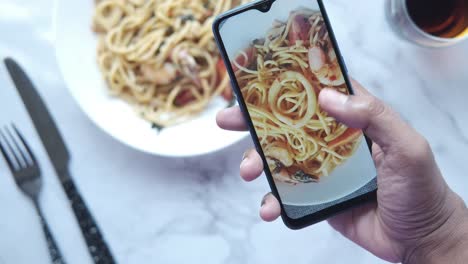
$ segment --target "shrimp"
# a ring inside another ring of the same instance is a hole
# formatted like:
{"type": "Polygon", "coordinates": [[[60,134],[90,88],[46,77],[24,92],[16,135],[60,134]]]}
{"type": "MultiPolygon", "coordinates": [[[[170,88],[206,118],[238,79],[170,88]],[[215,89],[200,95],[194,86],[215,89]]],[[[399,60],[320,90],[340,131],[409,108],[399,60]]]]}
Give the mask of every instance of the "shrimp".
{"type": "Polygon", "coordinates": [[[310,175],[306,173],[301,170],[297,170],[295,173],[291,174],[285,166],[281,162],[274,159],[267,158],[267,163],[272,176],[275,180],[289,184],[296,185],[302,183],[318,182],[318,177],[310,175]]]}
{"type": "Polygon", "coordinates": [[[148,81],[154,82],[155,84],[162,85],[166,85],[172,83],[177,78],[178,72],[174,65],[170,63],[165,63],[162,68],[157,69],[153,66],[155,65],[143,64],[140,69],[143,75],[143,78],[148,81]]]}
{"type": "Polygon", "coordinates": [[[291,27],[289,34],[289,39],[290,45],[294,45],[301,40],[301,44],[307,41],[309,31],[311,27],[310,23],[308,23],[308,19],[302,14],[298,13],[293,16],[292,20],[291,27]]]}
{"type": "Polygon", "coordinates": [[[266,156],[269,157],[273,158],[279,161],[283,165],[287,167],[293,165],[293,161],[291,155],[290,157],[288,150],[285,148],[275,147],[271,147],[267,149],[265,153],[266,156]]]}
{"type": "Polygon", "coordinates": [[[278,181],[283,182],[294,185],[298,183],[292,180],[288,172],[284,166],[281,162],[274,159],[268,158],[267,161],[268,166],[270,170],[271,174],[274,179],[278,181]]]}
{"type": "Polygon", "coordinates": [[[182,68],[183,73],[192,79],[197,86],[201,87],[201,81],[199,75],[199,68],[200,68],[195,59],[187,50],[183,49],[179,51],[176,55],[180,61],[182,68]]]}
{"type": "Polygon", "coordinates": [[[312,16],[308,21],[313,25],[309,37],[311,46],[308,53],[309,66],[312,72],[322,84],[329,86],[338,86],[344,84],[344,79],[343,74],[337,60],[337,58],[327,32],[325,24],[321,16],[312,16]]]}
{"type": "Polygon", "coordinates": [[[344,79],[343,74],[336,58],[333,51],[329,52],[328,59],[327,57],[322,49],[315,46],[310,48],[308,53],[309,59],[309,66],[311,70],[316,76],[319,81],[323,84],[329,86],[338,86],[344,84],[344,79]],[[332,57],[329,53],[333,53],[332,57]]]}

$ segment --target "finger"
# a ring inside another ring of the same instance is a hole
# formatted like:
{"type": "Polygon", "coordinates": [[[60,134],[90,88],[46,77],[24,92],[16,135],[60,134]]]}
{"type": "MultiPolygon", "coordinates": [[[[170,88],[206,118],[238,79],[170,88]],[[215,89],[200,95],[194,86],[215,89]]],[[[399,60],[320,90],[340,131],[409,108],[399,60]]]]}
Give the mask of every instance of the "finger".
{"type": "Polygon", "coordinates": [[[260,216],[264,221],[271,222],[275,220],[279,217],[281,212],[281,208],[279,203],[277,199],[271,193],[267,193],[269,194],[265,195],[262,201],[262,205],[260,209],[260,216]]]}
{"type": "MultiPolygon", "coordinates": [[[[383,151],[395,144],[410,143],[412,138],[417,134],[410,126],[399,117],[400,116],[384,103],[372,95],[368,94],[349,96],[332,89],[323,89],[319,96],[319,103],[324,110],[341,122],[350,127],[362,129],[369,137],[381,147],[383,151]]],[[[356,87],[358,91],[363,91],[364,89],[356,83],[356,87]]]]}
{"type": "Polygon", "coordinates": [[[351,81],[352,89],[355,95],[359,96],[366,95],[371,95],[360,83],[355,80],[351,78],[351,81]]]}
{"type": "Polygon", "coordinates": [[[254,180],[260,176],[262,174],[263,170],[263,162],[260,156],[255,149],[251,149],[244,153],[243,159],[240,166],[240,174],[241,176],[244,180],[249,182],[254,180]]]}
{"type": "Polygon", "coordinates": [[[233,106],[235,107],[228,108],[220,111],[217,115],[216,120],[219,127],[226,130],[239,131],[243,131],[247,130],[247,126],[239,107],[237,106],[233,106]]]}

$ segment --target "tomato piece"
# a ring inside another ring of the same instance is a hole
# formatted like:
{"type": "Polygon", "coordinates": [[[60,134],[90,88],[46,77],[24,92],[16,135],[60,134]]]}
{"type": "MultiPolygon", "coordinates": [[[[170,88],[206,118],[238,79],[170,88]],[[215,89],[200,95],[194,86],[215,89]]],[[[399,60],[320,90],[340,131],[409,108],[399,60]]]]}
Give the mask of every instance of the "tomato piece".
{"type": "Polygon", "coordinates": [[[222,96],[225,100],[230,102],[231,101],[235,98],[234,97],[232,89],[229,84],[229,86],[226,87],[224,91],[223,91],[221,95],[222,95],[222,96]]]}
{"type": "Polygon", "coordinates": [[[224,63],[222,59],[220,58],[219,57],[217,64],[216,63],[216,68],[219,74],[220,74],[224,76],[226,72],[226,68],[224,63]]]}
{"type": "Polygon", "coordinates": [[[288,38],[290,42],[290,45],[295,45],[298,40],[302,40],[305,44],[309,38],[309,32],[311,28],[310,21],[309,23],[308,18],[301,14],[296,14],[293,19],[291,26],[291,29],[289,33],[288,38]]]}
{"type": "Polygon", "coordinates": [[[362,131],[359,129],[352,128],[348,128],[344,133],[337,138],[333,140],[328,143],[328,147],[332,149],[338,146],[340,146],[353,141],[354,140],[355,140],[360,136],[362,135],[362,131]]]}
{"type": "Polygon", "coordinates": [[[196,99],[194,95],[189,91],[187,90],[185,90],[178,94],[175,100],[175,105],[179,107],[185,106],[196,99]]]}
{"type": "Polygon", "coordinates": [[[222,81],[225,77],[227,73],[225,65],[222,59],[220,57],[216,65],[217,77],[216,86],[218,86],[222,81]]]}
{"type": "Polygon", "coordinates": [[[320,93],[320,89],[321,90],[319,85],[312,85],[316,82],[313,81],[317,79],[316,78],[308,69],[303,69],[302,73],[303,73],[304,76],[313,87],[316,94],[318,95],[320,93]]]}

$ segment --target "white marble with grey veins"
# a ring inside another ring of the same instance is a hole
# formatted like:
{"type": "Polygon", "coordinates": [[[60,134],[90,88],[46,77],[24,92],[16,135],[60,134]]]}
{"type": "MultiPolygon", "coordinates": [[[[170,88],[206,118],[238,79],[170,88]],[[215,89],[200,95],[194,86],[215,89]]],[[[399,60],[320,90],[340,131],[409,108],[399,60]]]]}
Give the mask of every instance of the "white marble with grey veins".
{"type": "MultiPolygon", "coordinates": [[[[173,159],[150,156],[128,148],[97,129],[80,110],[66,89],[55,62],[52,37],[52,0],[0,0],[0,57],[11,56],[23,64],[39,88],[56,119],[72,154],[71,171],[79,188],[107,238],[119,263],[221,263],[225,264],[244,263],[384,263],[345,239],[324,223],[299,231],[290,231],[281,222],[263,223],[258,216],[258,209],[261,198],[268,188],[265,178],[249,184],[241,181],[238,176],[240,158],[244,150],[252,145],[249,139],[218,153],[197,158],[173,159]]],[[[378,96],[393,106],[430,141],[440,166],[450,186],[468,200],[468,186],[466,182],[468,142],[468,42],[446,49],[425,49],[410,44],[397,38],[386,22],[384,14],[384,0],[360,0],[350,1],[328,0],[327,5],[336,34],[351,74],[378,96]]],[[[69,263],[91,263],[81,236],[56,177],[17,95],[10,83],[2,65],[0,69],[0,125],[13,121],[19,125],[29,139],[42,164],[44,177],[44,190],[41,200],[48,221],[69,263]]],[[[0,159],[0,263],[48,263],[48,253],[40,225],[32,205],[17,189],[5,163],[0,159]]]]}

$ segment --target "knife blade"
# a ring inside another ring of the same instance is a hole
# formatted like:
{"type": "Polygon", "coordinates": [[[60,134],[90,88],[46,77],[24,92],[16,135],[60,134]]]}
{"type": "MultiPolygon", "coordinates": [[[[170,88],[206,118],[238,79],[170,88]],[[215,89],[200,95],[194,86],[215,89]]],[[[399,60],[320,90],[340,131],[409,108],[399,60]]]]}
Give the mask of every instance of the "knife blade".
{"type": "Polygon", "coordinates": [[[14,60],[7,58],[5,62],[8,71],[19,93],[45,148],[56,171],[62,171],[67,169],[70,159],[70,155],[55,123],[47,108],[31,81],[22,69],[14,60]]]}
{"type": "Polygon", "coordinates": [[[86,205],[74,183],[69,173],[68,168],[70,160],[70,154],[60,133],[42,98],[25,72],[12,58],[6,58],[4,62],[13,82],[16,87],[31,118],[33,123],[58,177],[67,196],[76,218],[78,222],[94,263],[103,264],[115,263],[114,259],[93,217],[89,211],[86,205]]]}

